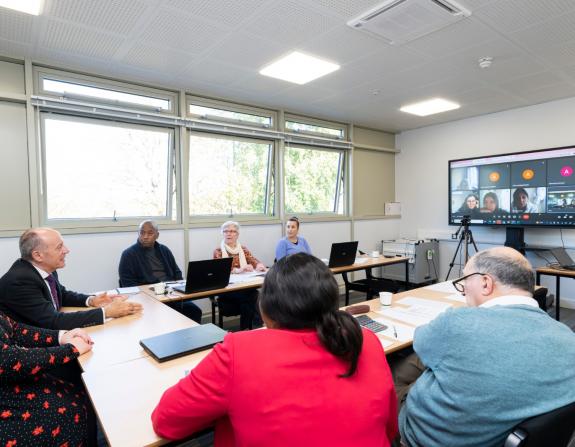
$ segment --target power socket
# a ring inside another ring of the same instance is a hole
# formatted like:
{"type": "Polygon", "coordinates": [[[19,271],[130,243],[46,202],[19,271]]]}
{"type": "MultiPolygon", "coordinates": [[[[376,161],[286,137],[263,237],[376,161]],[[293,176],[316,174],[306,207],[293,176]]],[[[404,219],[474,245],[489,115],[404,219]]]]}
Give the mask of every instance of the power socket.
{"type": "Polygon", "coordinates": [[[427,260],[432,260],[433,258],[434,250],[430,249],[428,249],[426,255],[427,253],[427,260]]]}

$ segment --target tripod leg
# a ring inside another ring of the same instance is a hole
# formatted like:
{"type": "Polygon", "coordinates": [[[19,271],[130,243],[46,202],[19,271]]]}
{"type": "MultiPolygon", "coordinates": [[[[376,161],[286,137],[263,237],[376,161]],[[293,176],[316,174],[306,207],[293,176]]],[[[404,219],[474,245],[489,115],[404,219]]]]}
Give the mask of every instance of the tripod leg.
{"type": "Polygon", "coordinates": [[[449,265],[449,269],[445,279],[446,282],[449,278],[449,276],[454,265],[459,251],[463,242],[464,237],[464,233],[461,233],[458,244],[454,253],[454,255],[449,265]]]}

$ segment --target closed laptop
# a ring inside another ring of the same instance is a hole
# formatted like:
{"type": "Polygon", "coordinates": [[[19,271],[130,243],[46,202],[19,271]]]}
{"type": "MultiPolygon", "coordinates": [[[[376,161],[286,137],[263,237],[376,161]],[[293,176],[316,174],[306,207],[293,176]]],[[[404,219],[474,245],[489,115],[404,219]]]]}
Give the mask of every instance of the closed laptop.
{"type": "Polygon", "coordinates": [[[162,362],[207,349],[222,341],[227,333],[226,331],[215,325],[210,323],[164,334],[140,340],[140,345],[153,357],[159,362],[162,362]]]}
{"type": "Polygon", "coordinates": [[[351,241],[353,242],[332,243],[329,261],[328,265],[330,268],[346,266],[354,264],[358,245],[358,241],[351,241]]]}
{"type": "Polygon", "coordinates": [[[188,294],[225,288],[229,282],[232,266],[233,258],[227,257],[228,258],[213,259],[194,261],[189,261],[186,282],[185,286],[175,286],[174,289],[183,293],[188,294]]]}

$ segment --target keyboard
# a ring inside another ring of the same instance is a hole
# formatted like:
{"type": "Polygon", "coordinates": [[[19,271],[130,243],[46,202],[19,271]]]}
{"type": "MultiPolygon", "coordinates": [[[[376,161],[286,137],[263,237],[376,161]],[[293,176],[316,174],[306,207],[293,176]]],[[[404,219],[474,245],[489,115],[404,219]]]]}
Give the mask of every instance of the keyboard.
{"type": "Polygon", "coordinates": [[[358,322],[359,322],[361,326],[375,333],[382,331],[387,330],[387,326],[376,321],[366,315],[361,315],[357,317],[356,318],[358,322]]]}

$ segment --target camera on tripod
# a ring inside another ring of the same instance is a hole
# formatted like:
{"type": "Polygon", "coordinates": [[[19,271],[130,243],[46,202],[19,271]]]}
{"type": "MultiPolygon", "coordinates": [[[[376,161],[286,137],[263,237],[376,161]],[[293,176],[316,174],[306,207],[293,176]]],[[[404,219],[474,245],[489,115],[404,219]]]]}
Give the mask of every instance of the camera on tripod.
{"type": "Polygon", "coordinates": [[[456,232],[451,234],[451,238],[454,239],[458,239],[461,229],[464,228],[468,229],[469,226],[471,222],[471,218],[470,215],[464,215],[461,219],[459,228],[456,232]]]}
{"type": "Polygon", "coordinates": [[[469,258],[469,245],[471,245],[475,250],[476,253],[478,250],[476,245],[471,231],[469,228],[470,222],[471,224],[471,219],[469,215],[464,215],[461,219],[460,225],[456,233],[452,234],[452,239],[459,239],[454,255],[450,264],[449,265],[449,269],[446,276],[446,281],[448,280],[452,269],[455,264],[456,259],[461,250],[463,251],[463,262],[462,266],[466,264],[469,258]]]}

